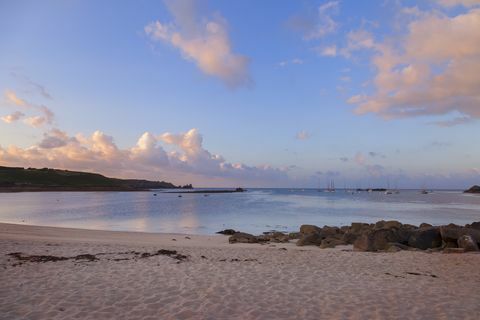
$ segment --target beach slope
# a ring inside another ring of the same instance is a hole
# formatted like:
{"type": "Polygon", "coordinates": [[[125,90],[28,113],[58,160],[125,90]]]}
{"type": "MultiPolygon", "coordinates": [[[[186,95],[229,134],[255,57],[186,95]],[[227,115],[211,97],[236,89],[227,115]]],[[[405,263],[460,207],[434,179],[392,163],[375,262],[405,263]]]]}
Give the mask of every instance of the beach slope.
{"type": "Polygon", "coordinates": [[[469,319],[480,319],[480,268],[480,253],[451,254],[402,251],[395,253],[354,252],[350,246],[323,250],[316,247],[296,247],[293,243],[281,244],[228,244],[228,236],[209,236],[100,231],[4,224],[0,225],[0,319],[260,319],[469,319]]]}

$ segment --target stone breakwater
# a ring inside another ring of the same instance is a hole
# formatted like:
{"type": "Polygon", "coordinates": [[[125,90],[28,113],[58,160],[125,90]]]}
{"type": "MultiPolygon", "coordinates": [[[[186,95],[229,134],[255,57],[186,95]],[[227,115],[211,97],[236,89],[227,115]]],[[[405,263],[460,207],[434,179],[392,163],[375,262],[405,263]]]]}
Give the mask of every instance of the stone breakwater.
{"type": "Polygon", "coordinates": [[[328,226],[320,227],[313,225],[302,225],[299,231],[287,234],[280,232],[267,232],[262,235],[257,236],[229,229],[218,232],[229,236],[229,243],[263,243],[274,242],[281,243],[296,241],[296,246],[318,246],[322,248],[333,248],[339,245],[353,245],[355,250],[372,252],[379,251],[395,252],[403,250],[417,250],[440,251],[447,253],[458,253],[479,251],[480,241],[480,222],[476,222],[462,226],[452,224],[440,226],[433,226],[424,222],[419,226],[401,223],[397,221],[387,221],[381,220],[374,224],[362,223],[353,223],[349,226],[337,227],[328,226]]]}

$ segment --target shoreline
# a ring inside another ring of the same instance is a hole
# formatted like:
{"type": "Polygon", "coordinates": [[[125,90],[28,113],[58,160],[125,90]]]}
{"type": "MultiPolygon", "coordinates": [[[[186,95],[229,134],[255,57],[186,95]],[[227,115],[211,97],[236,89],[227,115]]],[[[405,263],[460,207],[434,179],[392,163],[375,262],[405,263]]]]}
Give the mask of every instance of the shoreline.
{"type": "Polygon", "coordinates": [[[11,319],[192,319],[333,319],[421,319],[444,318],[478,319],[480,314],[478,282],[480,284],[480,253],[451,254],[403,251],[393,253],[353,251],[351,245],[322,250],[315,246],[298,248],[294,243],[256,244],[239,243],[229,244],[227,235],[194,235],[92,230],[24,225],[0,223],[0,318],[11,319]]]}

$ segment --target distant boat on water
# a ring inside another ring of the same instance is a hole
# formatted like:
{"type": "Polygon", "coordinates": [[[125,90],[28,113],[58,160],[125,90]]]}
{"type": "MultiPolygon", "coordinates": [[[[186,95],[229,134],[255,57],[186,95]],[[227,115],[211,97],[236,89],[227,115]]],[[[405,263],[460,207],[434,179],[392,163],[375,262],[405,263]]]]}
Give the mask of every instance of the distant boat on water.
{"type": "Polygon", "coordinates": [[[335,188],[334,180],[333,179],[331,180],[327,183],[327,189],[326,187],[325,192],[334,192],[336,191],[335,188]]]}

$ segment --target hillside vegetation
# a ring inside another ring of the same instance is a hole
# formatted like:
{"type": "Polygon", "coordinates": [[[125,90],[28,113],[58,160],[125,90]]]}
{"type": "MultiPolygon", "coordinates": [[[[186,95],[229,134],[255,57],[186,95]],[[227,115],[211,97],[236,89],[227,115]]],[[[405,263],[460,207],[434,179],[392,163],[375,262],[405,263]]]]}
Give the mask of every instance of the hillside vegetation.
{"type": "Polygon", "coordinates": [[[123,179],[109,178],[97,173],[80,172],[64,170],[45,168],[41,169],[16,167],[4,167],[0,166],[0,191],[4,192],[13,191],[132,191],[153,189],[178,188],[171,183],[162,181],[153,181],[134,179],[123,179]]]}

